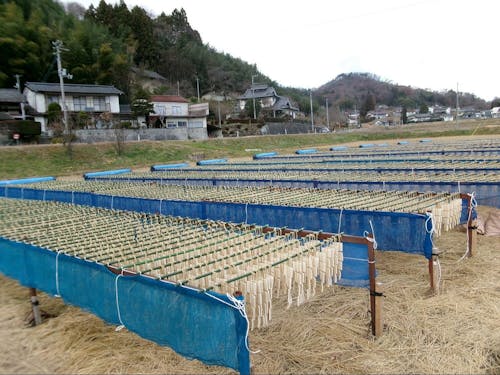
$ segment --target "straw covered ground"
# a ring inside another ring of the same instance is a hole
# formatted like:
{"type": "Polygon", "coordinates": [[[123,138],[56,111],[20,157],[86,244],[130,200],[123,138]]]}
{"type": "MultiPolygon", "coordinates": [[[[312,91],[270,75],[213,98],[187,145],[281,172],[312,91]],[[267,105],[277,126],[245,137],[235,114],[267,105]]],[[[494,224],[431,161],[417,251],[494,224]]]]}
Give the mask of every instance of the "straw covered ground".
{"type": "MultiPolygon", "coordinates": [[[[373,373],[500,374],[500,237],[478,236],[478,250],[474,257],[459,261],[465,251],[466,235],[456,230],[443,234],[436,242],[441,251],[442,292],[434,297],[429,292],[427,262],[423,257],[400,253],[386,252],[377,254],[378,280],[384,283],[384,336],[375,340],[369,334],[368,291],[359,289],[337,287],[315,297],[312,301],[301,306],[285,309],[285,301],[281,301],[273,308],[274,316],[269,328],[250,332],[251,349],[261,351],[252,355],[253,374],[373,373]]],[[[0,373],[129,373],[164,374],[234,373],[226,368],[204,365],[197,361],[183,358],[169,349],[149,342],[126,330],[115,332],[115,327],[107,324],[90,314],[63,304],[60,300],[41,294],[41,308],[54,316],[35,328],[27,328],[23,320],[30,309],[28,290],[1,275],[0,283],[0,373]]],[[[493,209],[480,206],[479,211],[483,217],[493,209]]]]}

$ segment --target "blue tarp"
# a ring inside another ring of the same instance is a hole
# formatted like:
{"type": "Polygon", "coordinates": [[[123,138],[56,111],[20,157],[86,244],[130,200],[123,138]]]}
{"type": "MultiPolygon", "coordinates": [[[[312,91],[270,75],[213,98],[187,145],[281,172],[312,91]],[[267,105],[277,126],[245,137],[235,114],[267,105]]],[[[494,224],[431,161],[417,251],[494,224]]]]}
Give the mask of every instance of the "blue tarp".
{"type": "Polygon", "coordinates": [[[267,152],[265,153],[259,153],[254,155],[253,158],[255,160],[267,158],[275,156],[279,153],[275,152],[267,152]]]}
{"type": "Polygon", "coordinates": [[[92,172],[86,173],[84,174],[84,178],[89,178],[103,176],[108,176],[122,174],[131,172],[131,169],[118,169],[116,170],[112,170],[96,172],[92,172]]]}
{"type": "Polygon", "coordinates": [[[6,180],[2,180],[0,181],[0,185],[12,185],[27,184],[43,182],[56,180],[56,178],[54,177],[37,177],[35,178],[26,178],[22,179],[6,180]]]}
{"type": "Polygon", "coordinates": [[[68,202],[72,203],[106,208],[156,213],[167,215],[198,218],[238,223],[245,223],[298,229],[302,228],[315,231],[321,231],[335,233],[343,233],[356,236],[363,236],[365,232],[372,232],[371,224],[376,235],[379,249],[399,251],[424,255],[427,259],[431,257],[432,247],[427,240],[428,234],[425,227],[426,216],[419,214],[335,209],[323,208],[297,207],[251,204],[216,202],[197,202],[120,197],[100,194],[42,190],[4,187],[0,192],[4,196],[12,198],[18,198],[68,202]]]}
{"type": "Polygon", "coordinates": [[[302,155],[303,154],[312,154],[317,152],[317,150],[315,149],[299,149],[301,150],[296,150],[296,154],[302,155]]]}
{"type": "Polygon", "coordinates": [[[128,179],[128,181],[145,182],[155,182],[163,184],[172,184],[186,186],[274,186],[298,188],[336,189],[365,190],[404,191],[433,192],[444,192],[455,193],[460,192],[467,193],[471,193],[475,192],[477,203],[481,205],[486,205],[500,208],[500,182],[447,182],[403,181],[328,181],[306,180],[269,180],[217,178],[219,179],[207,178],[198,178],[192,179],[168,177],[156,178],[146,178],[138,177],[128,179]]]}
{"type": "Polygon", "coordinates": [[[189,164],[187,163],[176,163],[178,164],[173,164],[155,165],[151,166],[150,170],[153,171],[157,171],[173,169],[177,169],[182,168],[189,167],[189,164]]]}
{"type": "Polygon", "coordinates": [[[243,374],[250,374],[250,358],[246,343],[247,321],[233,305],[227,296],[215,292],[204,293],[140,275],[130,276],[119,276],[111,272],[103,265],[84,260],[31,245],[13,241],[0,237],[0,272],[19,281],[22,285],[39,289],[51,295],[59,294],[66,303],[77,306],[96,315],[111,324],[122,324],[128,329],[149,340],[170,347],[183,356],[198,359],[207,364],[219,365],[232,368],[243,374]]]}
{"type": "Polygon", "coordinates": [[[201,160],[197,162],[197,165],[201,166],[206,165],[222,164],[227,163],[227,159],[209,159],[207,160],[201,160]]]}

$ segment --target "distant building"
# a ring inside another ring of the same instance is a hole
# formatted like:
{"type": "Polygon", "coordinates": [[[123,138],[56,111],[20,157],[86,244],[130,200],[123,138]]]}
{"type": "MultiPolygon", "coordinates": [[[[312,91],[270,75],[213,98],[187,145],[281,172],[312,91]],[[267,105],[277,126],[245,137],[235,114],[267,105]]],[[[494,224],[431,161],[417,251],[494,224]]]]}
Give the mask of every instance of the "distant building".
{"type": "Polygon", "coordinates": [[[261,111],[269,113],[270,116],[275,117],[290,116],[291,118],[295,118],[300,109],[293,105],[288,97],[278,95],[273,87],[263,84],[255,84],[245,91],[245,93],[237,98],[239,102],[239,110],[243,111],[248,101],[253,101],[254,99],[260,103],[261,111]]]}

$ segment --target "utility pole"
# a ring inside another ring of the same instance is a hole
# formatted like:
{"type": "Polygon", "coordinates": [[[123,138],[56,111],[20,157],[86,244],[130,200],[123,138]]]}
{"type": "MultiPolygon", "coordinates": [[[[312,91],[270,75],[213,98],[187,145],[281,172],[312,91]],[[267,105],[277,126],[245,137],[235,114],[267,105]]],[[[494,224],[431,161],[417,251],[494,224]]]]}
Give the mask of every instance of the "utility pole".
{"type": "Polygon", "coordinates": [[[329,118],[329,113],[328,102],[328,98],[325,98],[326,104],[326,116],[327,128],[330,129],[329,118]]]}
{"type": "Polygon", "coordinates": [[[251,78],[252,90],[253,108],[253,116],[255,120],[256,118],[256,105],[255,100],[254,83],[254,77],[256,77],[259,75],[252,75],[251,78]]]}
{"type": "Polygon", "coordinates": [[[312,90],[310,90],[310,105],[311,119],[311,123],[312,131],[314,134],[314,120],[313,107],[312,94],[312,90]]]}
{"type": "Polygon", "coordinates": [[[456,100],[456,126],[458,129],[458,117],[459,101],[459,90],[458,83],[457,81],[457,85],[456,100]]]}
{"type": "Polygon", "coordinates": [[[220,100],[217,100],[218,106],[218,117],[219,127],[221,127],[221,121],[220,106],[220,100]]]}
{"type": "Polygon", "coordinates": [[[69,131],[68,124],[68,119],[67,108],[65,99],[64,82],[64,78],[72,79],[72,75],[67,73],[66,69],[62,69],[61,57],[60,55],[63,50],[67,51],[67,49],[63,49],[63,42],[59,40],[55,40],[57,41],[52,42],[54,48],[57,59],[57,65],[60,84],[61,96],[63,113],[64,131],[64,135],[68,135],[69,131]]]}
{"type": "MultiPolygon", "coordinates": [[[[16,79],[16,83],[15,88],[17,88],[19,93],[20,94],[22,95],[21,89],[20,78],[21,76],[18,74],[15,75],[16,79]]],[[[24,99],[20,104],[21,110],[22,119],[25,120],[26,118],[25,110],[25,106],[24,99]]],[[[24,95],[23,97],[24,98],[24,95]]]]}
{"type": "Polygon", "coordinates": [[[177,96],[180,96],[180,85],[178,80],[177,83],[177,96]]]}
{"type": "Polygon", "coordinates": [[[200,102],[200,95],[199,84],[199,80],[198,76],[196,76],[197,88],[197,94],[198,102],[200,102]]]}

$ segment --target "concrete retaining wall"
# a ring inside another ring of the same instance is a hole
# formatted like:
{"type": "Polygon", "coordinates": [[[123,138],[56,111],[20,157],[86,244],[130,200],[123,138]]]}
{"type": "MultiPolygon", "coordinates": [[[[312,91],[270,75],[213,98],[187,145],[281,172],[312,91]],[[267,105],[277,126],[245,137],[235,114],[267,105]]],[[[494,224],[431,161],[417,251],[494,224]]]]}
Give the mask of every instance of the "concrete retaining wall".
{"type": "MultiPolygon", "coordinates": [[[[164,128],[162,129],[122,129],[125,142],[126,141],[155,140],[172,140],[207,139],[208,137],[206,128],[164,128]]],[[[106,142],[112,142],[116,141],[116,133],[114,129],[84,129],[74,131],[77,138],[75,142],[83,143],[106,142]]]]}

